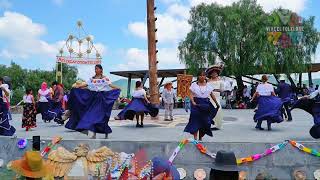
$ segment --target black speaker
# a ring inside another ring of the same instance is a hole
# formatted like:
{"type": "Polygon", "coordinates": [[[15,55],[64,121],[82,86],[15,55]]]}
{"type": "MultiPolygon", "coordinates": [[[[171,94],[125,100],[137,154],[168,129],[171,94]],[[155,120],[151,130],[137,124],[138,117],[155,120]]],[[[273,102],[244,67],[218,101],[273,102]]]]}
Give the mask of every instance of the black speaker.
{"type": "Polygon", "coordinates": [[[32,147],[34,151],[40,151],[40,136],[33,136],[32,147]]]}

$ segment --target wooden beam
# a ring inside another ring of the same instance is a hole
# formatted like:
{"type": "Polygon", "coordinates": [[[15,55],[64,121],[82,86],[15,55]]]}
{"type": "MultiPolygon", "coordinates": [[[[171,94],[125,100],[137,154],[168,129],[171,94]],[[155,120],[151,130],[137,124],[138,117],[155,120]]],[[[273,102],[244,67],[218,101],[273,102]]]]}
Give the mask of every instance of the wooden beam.
{"type": "Polygon", "coordinates": [[[129,74],[127,88],[127,97],[130,97],[131,93],[130,95],[131,91],[130,93],[131,89],[131,79],[132,75],[130,74],[129,74]]]}
{"type": "Polygon", "coordinates": [[[158,87],[159,89],[162,85],[165,78],[166,77],[162,77],[160,83],[159,82],[158,87]]]}
{"type": "Polygon", "coordinates": [[[290,74],[287,74],[287,77],[290,82],[292,87],[295,89],[296,88],[296,84],[295,83],[291,77],[290,74]]]}
{"type": "MultiPolygon", "coordinates": [[[[143,80],[142,78],[142,83],[144,87],[146,81],[149,77],[149,73],[146,73],[144,76],[143,80]]],[[[150,88],[150,87],[149,86],[149,88],[150,88]]]]}
{"type": "Polygon", "coordinates": [[[278,76],[275,74],[273,74],[274,77],[278,84],[280,83],[278,76]]]}
{"type": "MultiPolygon", "coordinates": [[[[244,75],[246,76],[243,76],[243,77],[255,80],[255,81],[262,82],[260,79],[255,78],[248,76],[244,75]]],[[[276,86],[278,85],[273,83],[267,82],[275,86],[276,86]]]]}
{"type": "Polygon", "coordinates": [[[299,73],[299,79],[300,89],[302,86],[302,73],[299,73]]]}
{"type": "Polygon", "coordinates": [[[311,86],[312,82],[312,72],[308,72],[308,76],[309,88],[311,86]]]}

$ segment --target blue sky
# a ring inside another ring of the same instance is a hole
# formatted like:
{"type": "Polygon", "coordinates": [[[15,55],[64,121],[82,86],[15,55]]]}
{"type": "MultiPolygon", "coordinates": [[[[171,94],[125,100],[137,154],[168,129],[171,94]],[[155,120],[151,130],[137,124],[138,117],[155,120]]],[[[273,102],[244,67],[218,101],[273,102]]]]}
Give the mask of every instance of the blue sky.
{"type": "MultiPolygon", "coordinates": [[[[84,27],[88,33],[93,35],[96,46],[102,53],[103,57],[103,65],[106,72],[118,70],[135,70],[147,68],[147,49],[145,18],[146,20],[146,0],[53,0],[0,0],[0,64],[9,64],[11,60],[26,68],[53,69],[55,62],[55,56],[69,34],[76,32],[76,24],[77,20],[82,20],[84,27]]],[[[159,52],[158,56],[159,62],[159,68],[179,68],[184,67],[179,61],[177,57],[177,43],[182,40],[190,29],[187,22],[189,14],[189,10],[191,6],[204,2],[208,3],[215,2],[225,5],[232,3],[237,0],[156,0],[158,21],[157,22],[159,44],[158,45],[159,52]]],[[[320,30],[320,14],[318,10],[320,4],[320,0],[257,0],[263,7],[267,11],[280,6],[293,10],[305,17],[311,15],[316,16],[316,27],[320,30]]],[[[84,79],[93,75],[93,66],[77,66],[79,69],[79,76],[84,79]]],[[[318,62],[320,58],[318,54],[318,62]]]]}

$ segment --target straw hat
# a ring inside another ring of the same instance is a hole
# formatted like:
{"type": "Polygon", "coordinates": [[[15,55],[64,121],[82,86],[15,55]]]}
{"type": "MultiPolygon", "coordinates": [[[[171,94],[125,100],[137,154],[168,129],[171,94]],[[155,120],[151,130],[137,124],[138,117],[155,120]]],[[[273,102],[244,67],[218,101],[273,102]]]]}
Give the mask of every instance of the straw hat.
{"type": "Polygon", "coordinates": [[[202,169],[196,169],[194,172],[194,178],[197,180],[204,180],[206,177],[206,172],[202,169]]]}
{"type": "Polygon", "coordinates": [[[27,151],[22,159],[18,160],[12,161],[11,165],[11,169],[17,173],[25,177],[34,178],[41,178],[46,176],[51,175],[52,169],[52,168],[49,164],[45,164],[40,154],[40,152],[36,151],[27,151]]]}
{"type": "Polygon", "coordinates": [[[302,170],[296,170],[293,172],[293,176],[295,180],[306,180],[306,173],[302,170]]]}
{"type": "Polygon", "coordinates": [[[87,85],[87,83],[81,80],[77,80],[72,86],[72,88],[77,88],[82,87],[86,85],[87,85]]]}
{"type": "Polygon", "coordinates": [[[314,177],[316,180],[320,180],[320,169],[317,169],[314,173],[314,177]]]}
{"type": "Polygon", "coordinates": [[[211,66],[205,70],[206,75],[208,76],[214,71],[216,71],[219,75],[223,69],[223,65],[216,64],[216,65],[211,66]]]}
{"type": "Polygon", "coordinates": [[[170,84],[171,85],[173,84],[171,83],[173,82],[169,81],[164,84],[165,86],[170,84]]]}
{"type": "Polygon", "coordinates": [[[279,79],[279,81],[285,81],[285,79],[282,75],[279,79]]]}
{"type": "Polygon", "coordinates": [[[179,171],[180,179],[184,179],[186,176],[186,170],[182,168],[177,168],[178,173],[179,171]]]}

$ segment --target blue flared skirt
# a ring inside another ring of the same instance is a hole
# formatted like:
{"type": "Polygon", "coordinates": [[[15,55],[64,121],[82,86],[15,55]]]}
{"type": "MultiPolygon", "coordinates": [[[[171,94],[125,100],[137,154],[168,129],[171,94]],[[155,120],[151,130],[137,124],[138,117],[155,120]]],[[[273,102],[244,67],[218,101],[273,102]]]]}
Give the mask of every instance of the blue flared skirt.
{"type": "Polygon", "coordinates": [[[133,98],[131,102],[118,114],[118,120],[127,120],[125,119],[133,120],[136,113],[141,112],[146,113],[144,114],[149,114],[153,117],[155,117],[158,115],[159,109],[159,108],[153,105],[149,104],[147,104],[143,98],[133,98]]]}
{"type": "Polygon", "coordinates": [[[0,103],[0,136],[10,136],[14,135],[14,134],[16,130],[13,126],[10,125],[9,120],[8,109],[6,104],[2,103],[0,103]]]}
{"type": "Polygon", "coordinates": [[[193,134],[199,131],[199,132],[203,134],[207,134],[209,136],[213,136],[210,128],[211,126],[212,120],[215,116],[217,112],[218,109],[213,106],[209,99],[210,98],[194,98],[195,103],[197,104],[196,106],[192,105],[191,108],[191,112],[190,116],[189,121],[184,130],[184,132],[188,132],[192,134],[193,134]]]}
{"type": "Polygon", "coordinates": [[[307,112],[313,116],[315,126],[316,125],[320,125],[320,102],[317,100],[304,98],[300,98],[302,99],[297,100],[293,105],[291,110],[298,108],[303,110],[307,112]]]}
{"type": "Polygon", "coordinates": [[[48,110],[42,114],[42,119],[48,121],[54,120],[55,121],[61,121],[62,117],[64,111],[62,107],[62,103],[60,102],[54,102],[53,100],[49,100],[48,105],[48,110]]]}
{"type": "Polygon", "coordinates": [[[49,109],[49,102],[38,102],[37,105],[37,113],[40,113],[42,116],[43,121],[45,119],[49,119],[46,117],[49,109]]]}
{"type": "Polygon", "coordinates": [[[114,102],[117,100],[120,94],[120,90],[113,90],[109,91],[97,92],[91,91],[87,89],[72,89],[69,96],[68,105],[71,114],[70,118],[65,127],[69,129],[74,130],[81,132],[87,130],[97,133],[103,133],[108,134],[112,132],[112,131],[108,124],[114,102]]]}
{"type": "Polygon", "coordinates": [[[281,111],[283,104],[282,100],[279,98],[275,96],[259,96],[258,99],[258,108],[254,116],[254,122],[266,120],[271,123],[279,123],[283,121],[282,113],[281,111]]]}

